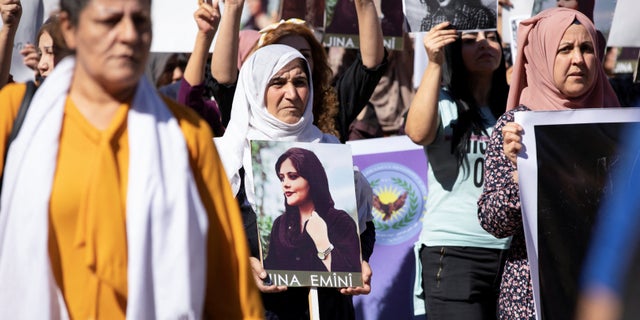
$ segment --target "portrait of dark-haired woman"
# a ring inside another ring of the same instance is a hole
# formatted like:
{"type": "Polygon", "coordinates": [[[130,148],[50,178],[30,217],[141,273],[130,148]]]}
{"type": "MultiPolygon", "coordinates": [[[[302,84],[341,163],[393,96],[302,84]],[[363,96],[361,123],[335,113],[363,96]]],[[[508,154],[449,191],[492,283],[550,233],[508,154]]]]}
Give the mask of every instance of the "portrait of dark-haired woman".
{"type": "Polygon", "coordinates": [[[334,208],[334,202],[330,193],[327,175],[321,162],[313,152],[302,148],[290,148],[277,159],[275,166],[285,199],[285,212],[276,218],[273,224],[270,237],[269,250],[264,262],[265,269],[280,270],[347,272],[360,272],[361,268],[358,232],[355,221],[346,211],[334,208]]]}

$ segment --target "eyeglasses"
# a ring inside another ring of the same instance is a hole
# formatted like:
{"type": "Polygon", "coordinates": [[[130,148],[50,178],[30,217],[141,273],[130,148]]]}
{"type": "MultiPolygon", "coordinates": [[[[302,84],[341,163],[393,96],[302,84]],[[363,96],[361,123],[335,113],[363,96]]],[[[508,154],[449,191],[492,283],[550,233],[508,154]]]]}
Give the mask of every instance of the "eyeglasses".
{"type": "Polygon", "coordinates": [[[279,22],[271,24],[267,26],[259,31],[260,35],[260,38],[258,42],[258,47],[261,47],[263,45],[267,35],[272,31],[275,30],[282,25],[285,24],[303,25],[308,27],[307,22],[304,20],[297,18],[290,18],[286,20],[283,20],[285,19],[279,21],[279,22]]]}

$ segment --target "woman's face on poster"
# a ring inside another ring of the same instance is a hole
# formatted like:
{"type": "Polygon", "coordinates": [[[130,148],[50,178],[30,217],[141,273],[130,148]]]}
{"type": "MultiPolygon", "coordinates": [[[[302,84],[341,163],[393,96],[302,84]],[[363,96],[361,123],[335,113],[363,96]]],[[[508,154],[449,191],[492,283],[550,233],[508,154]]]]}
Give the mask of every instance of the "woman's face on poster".
{"type": "Polygon", "coordinates": [[[286,159],[281,165],[278,174],[287,203],[290,206],[299,206],[312,201],[310,197],[310,185],[306,179],[299,175],[292,162],[291,159],[286,159]]]}

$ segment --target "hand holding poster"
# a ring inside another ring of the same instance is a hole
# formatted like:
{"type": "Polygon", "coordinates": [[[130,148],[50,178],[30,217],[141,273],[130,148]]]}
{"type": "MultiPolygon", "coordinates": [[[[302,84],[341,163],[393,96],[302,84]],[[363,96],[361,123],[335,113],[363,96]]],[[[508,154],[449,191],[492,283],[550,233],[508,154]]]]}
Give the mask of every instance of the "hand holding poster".
{"type": "Polygon", "coordinates": [[[523,128],[522,143],[524,148],[518,156],[519,186],[527,251],[531,273],[537,319],[573,319],[574,315],[582,266],[601,198],[610,192],[609,172],[619,163],[618,147],[625,137],[621,135],[625,123],[640,122],[640,110],[633,108],[610,108],[606,109],[582,109],[566,111],[534,112],[515,112],[515,119],[523,128]]]}
{"type": "Polygon", "coordinates": [[[350,148],[346,145],[332,144],[278,142],[271,141],[252,141],[253,172],[256,200],[254,205],[258,218],[259,231],[262,243],[262,256],[264,266],[274,284],[292,287],[353,287],[362,285],[360,244],[353,170],[350,148]]]}

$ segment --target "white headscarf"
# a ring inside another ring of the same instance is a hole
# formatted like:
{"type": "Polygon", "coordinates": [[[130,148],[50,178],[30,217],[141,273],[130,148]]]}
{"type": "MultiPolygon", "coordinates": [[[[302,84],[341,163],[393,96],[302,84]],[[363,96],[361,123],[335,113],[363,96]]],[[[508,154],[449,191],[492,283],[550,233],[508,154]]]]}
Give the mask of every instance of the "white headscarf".
{"type": "MultiPolygon", "coordinates": [[[[274,44],[260,48],[246,60],[241,69],[233,102],[230,121],[223,136],[215,139],[227,176],[231,184],[234,194],[238,193],[240,186],[240,177],[238,172],[241,167],[251,168],[250,140],[261,140],[311,142],[340,142],[335,136],[324,134],[313,124],[313,86],[308,65],[305,58],[295,49],[285,45],[274,44]],[[265,103],[265,93],[269,82],[273,76],[294,59],[304,59],[309,77],[310,92],[304,113],[300,120],[294,124],[284,123],[268,112],[265,103]]],[[[252,173],[248,169],[245,173],[245,181],[247,186],[252,186],[252,173]]],[[[252,187],[246,189],[248,200],[253,204],[253,196],[252,187]]]]}

